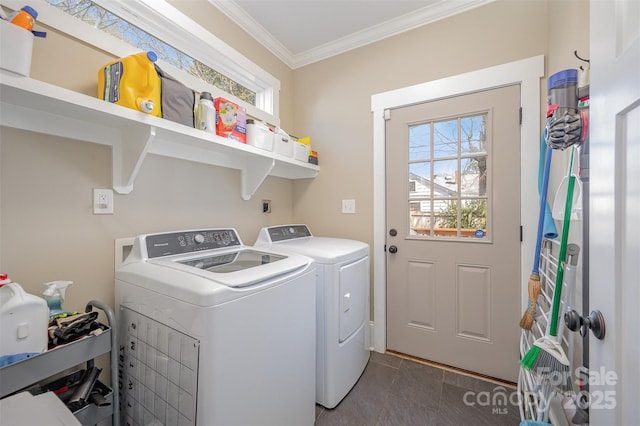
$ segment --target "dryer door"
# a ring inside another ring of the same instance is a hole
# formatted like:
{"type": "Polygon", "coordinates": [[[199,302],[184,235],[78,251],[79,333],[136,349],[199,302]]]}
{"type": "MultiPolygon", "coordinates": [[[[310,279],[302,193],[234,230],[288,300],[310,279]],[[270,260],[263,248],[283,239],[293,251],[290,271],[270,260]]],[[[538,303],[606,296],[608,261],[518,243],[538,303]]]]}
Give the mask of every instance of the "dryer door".
{"type": "Polygon", "coordinates": [[[342,343],[361,327],[368,317],[367,306],[367,302],[369,295],[369,257],[367,256],[352,263],[341,266],[339,270],[340,310],[339,323],[340,327],[339,342],[342,343]]]}

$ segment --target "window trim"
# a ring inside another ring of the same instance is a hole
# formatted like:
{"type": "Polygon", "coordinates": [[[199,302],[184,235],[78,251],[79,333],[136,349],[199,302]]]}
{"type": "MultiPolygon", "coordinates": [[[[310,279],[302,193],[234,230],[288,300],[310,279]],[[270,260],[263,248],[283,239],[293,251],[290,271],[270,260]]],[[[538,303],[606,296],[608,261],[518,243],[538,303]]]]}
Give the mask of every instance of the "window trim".
{"type": "MultiPolygon", "coordinates": [[[[256,92],[256,106],[252,105],[185,72],[165,62],[159,60],[158,65],[175,78],[196,91],[209,91],[215,96],[222,96],[239,104],[247,109],[247,114],[276,126],[280,126],[279,106],[280,81],[244,56],[164,0],[91,0],[96,4],[108,10],[136,26],[252,90],[256,92]]],[[[118,57],[124,57],[140,51],[133,46],[85,23],[48,4],[43,0],[32,0],[32,6],[39,12],[38,21],[59,31],[118,57]]],[[[24,2],[15,0],[5,0],[3,4],[15,10],[21,8],[24,2]]]]}

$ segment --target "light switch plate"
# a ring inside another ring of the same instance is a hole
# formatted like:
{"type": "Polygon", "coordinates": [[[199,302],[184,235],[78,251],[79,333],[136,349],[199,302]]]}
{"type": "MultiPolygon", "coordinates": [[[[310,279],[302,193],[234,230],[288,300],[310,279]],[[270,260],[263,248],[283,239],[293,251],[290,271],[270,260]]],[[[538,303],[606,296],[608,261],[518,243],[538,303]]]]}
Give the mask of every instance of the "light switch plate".
{"type": "Polygon", "coordinates": [[[356,210],[355,209],[355,200],[351,199],[345,199],[347,200],[342,200],[342,213],[347,214],[355,214],[356,210]]]}

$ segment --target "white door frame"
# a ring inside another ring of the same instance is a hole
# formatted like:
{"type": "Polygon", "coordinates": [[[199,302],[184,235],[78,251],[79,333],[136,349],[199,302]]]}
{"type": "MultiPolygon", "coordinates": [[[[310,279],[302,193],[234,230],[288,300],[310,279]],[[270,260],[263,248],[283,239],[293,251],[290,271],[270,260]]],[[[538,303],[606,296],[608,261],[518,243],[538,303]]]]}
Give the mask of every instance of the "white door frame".
{"type": "Polygon", "coordinates": [[[521,303],[522,307],[526,307],[527,293],[525,287],[529,277],[535,244],[537,218],[539,207],[537,191],[537,180],[541,121],[540,116],[540,80],[544,75],[544,55],[529,58],[408,87],[373,95],[371,101],[371,107],[373,114],[373,161],[374,171],[373,218],[374,234],[372,255],[374,264],[373,274],[374,294],[374,317],[371,335],[371,348],[378,352],[384,352],[386,348],[386,255],[384,248],[386,239],[385,160],[385,110],[494,88],[512,84],[520,84],[523,113],[520,138],[521,142],[521,222],[523,226],[523,241],[521,247],[521,273],[520,282],[523,290],[521,303]]]}

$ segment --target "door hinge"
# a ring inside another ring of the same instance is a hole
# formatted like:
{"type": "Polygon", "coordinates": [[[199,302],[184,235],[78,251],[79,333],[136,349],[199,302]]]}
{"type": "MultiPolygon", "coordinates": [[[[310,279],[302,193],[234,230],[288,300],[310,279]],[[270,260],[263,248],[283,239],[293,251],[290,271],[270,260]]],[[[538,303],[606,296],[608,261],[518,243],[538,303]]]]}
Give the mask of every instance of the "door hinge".
{"type": "Polygon", "coordinates": [[[523,227],[521,224],[520,229],[520,242],[523,242],[523,227]]]}
{"type": "Polygon", "coordinates": [[[523,109],[521,106],[519,109],[519,124],[522,125],[523,119],[523,109]]]}
{"type": "Polygon", "coordinates": [[[384,119],[386,120],[390,120],[391,118],[391,113],[390,109],[385,109],[384,112],[384,119]]]}

